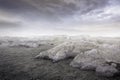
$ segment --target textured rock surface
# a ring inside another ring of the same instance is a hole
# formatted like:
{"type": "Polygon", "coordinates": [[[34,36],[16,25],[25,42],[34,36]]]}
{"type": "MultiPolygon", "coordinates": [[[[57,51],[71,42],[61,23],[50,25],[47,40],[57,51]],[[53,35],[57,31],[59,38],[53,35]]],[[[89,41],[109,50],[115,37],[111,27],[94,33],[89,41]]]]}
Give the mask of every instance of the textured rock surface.
{"type": "Polygon", "coordinates": [[[116,66],[110,65],[101,65],[96,68],[96,73],[99,75],[108,77],[113,76],[114,76],[114,74],[118,73],[118,69],[117,71],[116,66]]]}
{"type": "Polygon", "coordinates": [[[118,73],[117,64],[115,64],[120,62],[120,51],[118,46],[112,45],[100,45],[98,48],[88,51],[84,53],[82,53],[76,56],[72,62],[69,64],[74,67],[79,67],[80,69],[89,70],[96,70],[96,72],[104,76],[111,77],[109,76],[114,76],[114,74],[118,73]],[[114,63],[112,65],[107,63],[111,63],[110,62],[114,63]]]}
{"type": "Polygon", "coordinates": [[[37,54],[36,58],[40,58],[43,57],[41,58],[48,57],[49,59],[53,59],[51,60],[55,61],[61,60],[69,57],[74,57],[80,53],[83,52],[96,48],[97,48],[97,45],[93,42],[81,41],[77,42],[79,41],[72,41],[74,42],[70,41],[68,42],[66,42],[59,45],[47,51],[43,52],[41,52],[38,56],[37,54]]]}
{"type": "Polygon", "coordinates": [[[97,75],[99,73],[105,76],[110,77],[119,72],[118,68],[115,67],[119,66],[116,64],[120,64],[120,44],[118,39],[113,39],[109,40],[103,39],[90,39],[84,38],[86,39],[82,39],[72,40],[72,39],[62,43],[61,44],[56,46],[53,48],[46,51],[41,52],[40,54],[35,57],[38,58],[47,58],[53,60],[53,62],[65,59],[69,57],[73,57],[74,58],[72,62],[69,64],[73,67],[77,67],[83,70],[92,70],[96,71],[97,75]],[[117,66],[113,66],[110,64],[108,63],[113,63],[115,65],[117,66]]]}

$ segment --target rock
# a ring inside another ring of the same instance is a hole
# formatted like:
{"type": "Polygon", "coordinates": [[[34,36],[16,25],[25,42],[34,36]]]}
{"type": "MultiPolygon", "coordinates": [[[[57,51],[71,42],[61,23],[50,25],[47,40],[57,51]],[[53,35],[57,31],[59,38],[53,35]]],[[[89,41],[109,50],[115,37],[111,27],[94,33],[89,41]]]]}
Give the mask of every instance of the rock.
{"type": "MultiPolygon", "coordinates": [[[[87,51],[83,53],[77,55],[70,64],[72,67],[77,67],[83,70],[95,70],[97,74],[108,77],[111,77],[118,73],[119,71],[117,68],[117,64],[120,64],[118,63],[117,63],[120,58],[115,56],[118,56],[117,55],[119,56],[119,50],[114,51],[110,51],[114,49],[113,48],[112,45],[110,48],[110,45],[108,49],[107,46],[104,50],[104,47],[100,47],[96,49],[93,49],[89,51],[87,51]],[[114,57],[114,55],[111,54],[116,54],[114,57]]],[[[119,49],[118,48],[114,46],[115,49],[119,49]]]]}
{"type": "Polygon", "coordinates": [[[50,59],[54,62],[59,61],[65,59],[69,57],[73,57],[74,58],[72,62],[69,64],[73,67],[77,67],[83,70],[92,70],[96,71],[97,74],[101,74],[101,75],[109,77],[114,76],[114,74],[118,73],[120,69],[118,69],[118,65],[117,67],[116,63],[119,64],[120,64],[120,46],[117,44],[113,44],[103,43],[105,42],[101,43],[98,43],[93,41],[85,40],[79,40],[75,41],[71,41],[63,42],[62,44],[58,45],[53,48],[46,51],[41,52],[40,54],[35,57],[36,58],[45,58],[50,59]]]}
{"type": "Polygon", "coordinates": [[[116,69],[115,65],[101,65],[97,67],[96,70],[96,74],[102,76],[109,77],[113,77],[116,73],[120,72],[116,69]]]}
{"type": "Polygon", "coordinates": [[[47,57],[53,60],[53,61],[57,61],[70,57],[74,57],[81,53],[82,52],[83,52],[93,49],[97,47],[95,43],[91,42],[83,41],[75,42],[77,41],[67,41],[69,42],[65,42],[47,51],[43,52],[36,56],[37,57],[47,57]]]}
{"type": "Polygon", "coordinates": [[[95,70],[97,66],[101,65],[105,63],[104,61],[105,60],[101,58],[97,51],[97,49],[93,49],[84,53],[82,53],[76,56],[72,62],[69,64],[74,67],[79,67],[80,69],[87,70],[95,70]]]}

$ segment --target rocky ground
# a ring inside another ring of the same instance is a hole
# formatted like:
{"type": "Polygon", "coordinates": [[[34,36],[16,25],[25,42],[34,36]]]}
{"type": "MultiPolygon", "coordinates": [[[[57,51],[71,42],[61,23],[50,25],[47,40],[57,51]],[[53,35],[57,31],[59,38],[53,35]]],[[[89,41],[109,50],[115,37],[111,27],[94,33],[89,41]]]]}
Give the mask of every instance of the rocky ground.
{"type": "Polygon", "coordinates": [[[40,53],[40,52],[51,48],[54,46],[50,46],[46,45],[47,46],[41,46],[37,48],[27,48],[23,46],[21,47],[0,47],[0,80],[119,80],[120,78],[120,76],[111,77],[109,78],[105,77],[97,76],[94,71],[85,71],[75,68],[74,68],[69,65],[70,63],[73,59],[68,59],[64,60],[54,63],[52,61],[44,59],[34,59],[34,57],[40,53]]]}

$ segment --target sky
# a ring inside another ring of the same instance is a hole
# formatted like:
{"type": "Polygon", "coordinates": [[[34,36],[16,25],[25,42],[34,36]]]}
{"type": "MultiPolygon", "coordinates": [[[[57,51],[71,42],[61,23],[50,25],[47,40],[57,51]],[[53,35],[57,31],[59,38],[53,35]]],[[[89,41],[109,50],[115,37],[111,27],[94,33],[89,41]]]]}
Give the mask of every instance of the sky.
{"type": "Polygon", "coordinates": [[[0,0],[0,36],[27,36],[54,35],[81,35],[100,36],[120,36],[120,0],[0,0]]]}

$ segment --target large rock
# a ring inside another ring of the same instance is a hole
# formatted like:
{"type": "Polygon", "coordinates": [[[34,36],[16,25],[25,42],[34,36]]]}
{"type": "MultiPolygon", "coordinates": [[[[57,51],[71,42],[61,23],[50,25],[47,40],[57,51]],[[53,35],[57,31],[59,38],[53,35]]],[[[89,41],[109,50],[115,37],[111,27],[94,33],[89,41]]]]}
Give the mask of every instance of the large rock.
{"type": "Polygon", "coordinates": [[[102,76],[109,77],[113,76],[119,72],[117,68],[116,70],[117,65],[114,63],[111,64],[113,65],[107,65],[109,64],[103,65],[101,65],[96,68],[96,74],[102,76]]]}
{"type": "Polygon", "coordinates": [[[100,55],[97,50],[98,49],[92,49],[92,50],[79,54],[78,54],[70,64],[71,66],[76,67],[80,67],[78,68],[87,70],[89,69],[90,70],[95,70],[97,66],[101,65],[105,63],[105,61],[100,55]]]}
{"type": "Polygon", "coordinates": [[[38,58],[47,58],[53,60],[54,62],[57,61],[62,60],[69,57],[73,57],[74,58],[72,62],[70,64],[71,66],[81,68],[79,69],[88,70],[92,70],[96,71],[97,74],[101,74],[108,77],[113,76],[115,76],[113,75],[119,72],[117,66],[118,68],[118,64],[120,64],[120,48],[119,44],[107,43],[97,43],[97,41],[87,40],[71,40],[69,41],[63,42],[63,43],[49,50],[41,52],[40,54],[35,57],[38,58]],[[114,67],[113,65],[114,63],[114,67]],[[113,64],[110,64],[111,63],[113,64]]]}
{"type": "Polygon", "coordinates": [[[57,61],[70,57],[74,57],[82,52],[83,52],[96,48],[97,46],[94,42],[84,41],[78,41],[80,42],[76,41],[67,41],[69,42],[65,42],[47,51],[41,52],[38,56],[37,54],[36,58],[42,58],[46,57],[53,60],[53,61],[57,61]]]}
{"type": "Polygon", "coordinates": [[[119,45],[115,45],[103,44],[104,45],[100,45],[98,49],[97,49],[99,54],[100,54],[102,58],[104,58],[107,62],[111,62],[120,63],[120,46],[119,45]]]}
{"type": "Polygon", "coordinates": [[[70,64],[71,66],[81,68],[79,69],[90,70],[94,70],[98,73],[104,76],[110,77],[119,72],[117,68],[117,64],[120,64],[120,51],[119,46],[115,45],[111,45],[105,44],[104,45],[100,45],[98,48],[90,50],[91,51],[87,51],[83,53],[77,55],[74,59],[70,64]],[[113,64],[110,64],[111,63],[113,64]]]}

